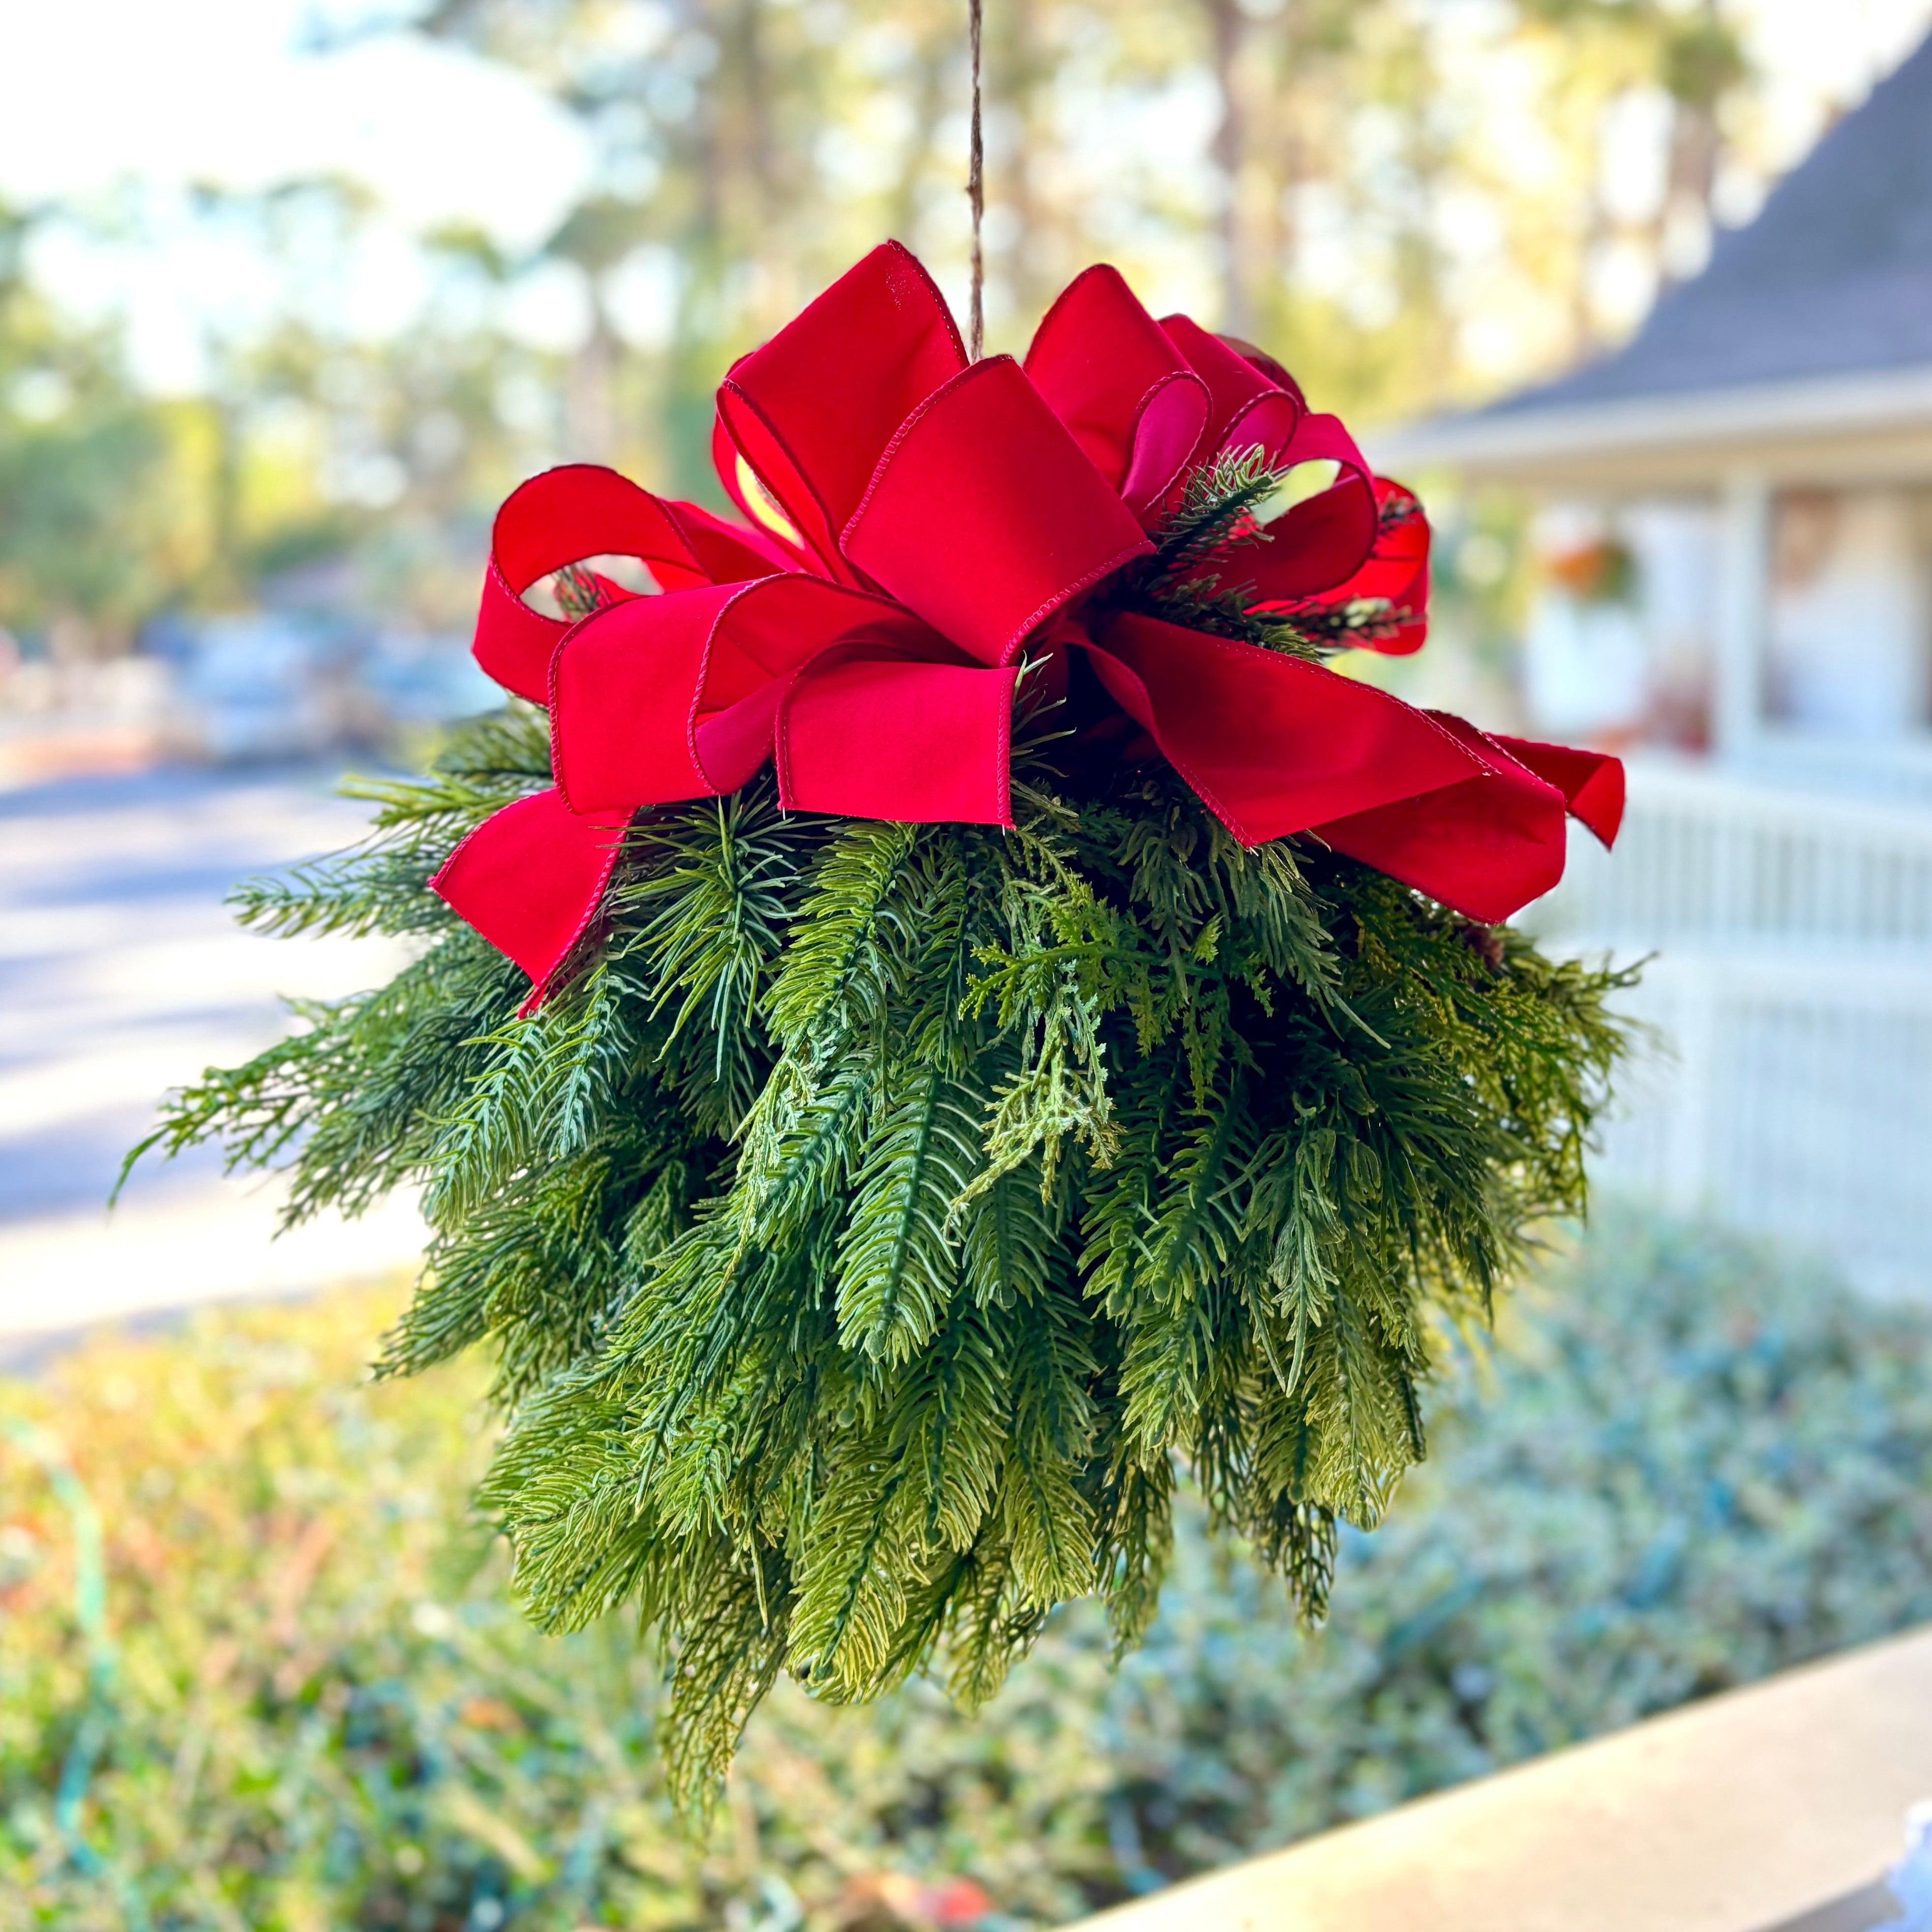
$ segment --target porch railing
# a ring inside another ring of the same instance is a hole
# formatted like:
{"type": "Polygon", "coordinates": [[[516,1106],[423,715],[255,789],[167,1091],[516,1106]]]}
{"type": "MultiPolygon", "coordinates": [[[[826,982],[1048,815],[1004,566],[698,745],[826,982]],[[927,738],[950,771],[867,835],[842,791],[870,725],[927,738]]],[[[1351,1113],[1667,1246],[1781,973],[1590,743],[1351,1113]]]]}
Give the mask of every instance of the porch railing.
{"type": "Polygon", "coordinates": [[[1653,958],[1625,1010],[1647,1030],[1627,1073],[1595,1170],[1600,1185],[1640,1193],[1822,1255],[1875,1293],[1932,1297],[1932,809],[1792,791],[1706,770],[1640,764],[1632,767],[1630,812],[1614,857],[1579,838],[1566,880],[1526,922],[1565,950],[1653,958]]]}

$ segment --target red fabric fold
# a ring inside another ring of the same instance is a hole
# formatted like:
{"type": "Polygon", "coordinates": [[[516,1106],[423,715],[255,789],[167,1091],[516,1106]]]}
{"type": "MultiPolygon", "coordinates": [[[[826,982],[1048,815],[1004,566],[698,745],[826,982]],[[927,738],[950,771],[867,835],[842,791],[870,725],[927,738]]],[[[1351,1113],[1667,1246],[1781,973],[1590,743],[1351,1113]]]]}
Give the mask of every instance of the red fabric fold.
{"type": "Polygon", "coordinates": [[[1460,782],[1482,771],[1481,763],[1425,714],[1382,692],[1304,660],[1130,613],[1114,617],[1094,631],[1088,652],[1110,694],[1152,735],[1162,752],[1244,844],[1254,845],[1398,798],[1460,782]]]}
{"type": "Polygon", "coordinates": [[[553,673],[553,763],[560,787],[575,809],[589,811],[664,803],[736,790],[766,760],[784,685],[836,645],[873,644],[892,652],[958,656],[913,614],[874,594],[795,574],[625,603],[578,625],[556,653],[553,673]]]}
{"type": "Polygon", "coordinates": [[[1160,326],[1207,386],[1210,400],[1210,413],[1194,458],[1197,462],[1250,448],[1259,448],[1270,467],[1279,464],[1306,412],[1300,391],[1275,382],[1221,338],[1207,332],[1185,315],[1163,317],[1160,326]]]}
{"type": "Polygon", "coordinates": [[[1606,754],[1497,735],[1493,740],[1515,759],[1563,794],[1569,812],[1607,848],[1612,845],[1621,826],[1626,801],[1626,775],[1621,760],[1606,754]]]}
{"type": "Polygon", "coordinates": [[[689,542],[658,500],[617,473],[598,466],[572,464],[544,472],[519,486],[497,512],[472,650],[481,667],[506,688],[537,703],[546,701],[549,660],[569,625],[537,612],[524,602],[522,593],[544,575],[592,556],[608,554],[637,556],[685,583],[704,581],[704,572],[689,542]]]}
{"type": "Polygon", "coordinates": [[[1430,584],[1430,529],[1413,494],[1388,478],[1376,478],[1373,486],[1378,521],[1377,532],[1367,558],[1354,573],[1330,588],[1304,598],[1263,599],[1256,608],[1278,608],[1291,616],[1298,610],[1346,610],[1353,604],[1383,606],[1383,614],[1353,641],[1362,647],[1387,655],[1408,655],[1420,648],[1426,637],[1426,613],[1430,584]]]}
{"type": "Polygon", "coordinates": [[[1117,269],[1102,263],[1084,271],[1063,292],[1037,329],[1024,361],[1024,373],[1110,485],[1143,520],[1154,514],[1194,456],[1207,427],[1210,402],[1208,388],[1168,335],[1135,298],[1117,269]]]}
{"type": "MultiPolygon", "coordinates": [[[[700,580],[716,584],[746,581],[795,568],[795,560],[775,538],[759,530],[733,526],[697,504],[670,500],[662,504],[693,553],[703,573],[700,580]]],[[[664,571],[653,565],[653,575],[664,590],[687,587],[670,580],[664,571]]]]}
{"type": "Polygon", "coordinates": [[[1299,402],[1306,402],[1302,391],[1286,368],[1275,358],[1242,338],[1223,332],[1217,334],[1215,339],[1272,383],[1292,394],[1299,402]]]}
{"type": "Polygon", "coordinates": [[[1478,770],[1459,783],[1392,800],[1378,807],[1318,824],[1312,832],[1325,842],[1485,924],[1504,921],[1556,884],[1562,874],[1565,854],[1564,796],[1466,722],[1444,713],[1422,713],[1470,752],[1478,770]]]}
{"type": "Polygon", "coordinates": [[[984,664],[1011,662],[1028,635],[1072,599],[1151,547],[1138,523],[1010,358],[989,358],[958,374],[927,397],[898,429],[843,532],[842,549],[870,578],[984,664]]]}
{"type": "Polygon", "coordinates": [[[1279,465],[1334,461],[1338,473],[1330,487],[1300,502],[1264,526],[1264,544],[1242,556],[1263,602],[1307,596],[1341,584],[1362,568],[1371,554],[1378,531],[1378,508],[1370,470],[1354,441],[1336,417],[1308,414],[1275,460],[1279,465]]]}
{"type": "Polygon", "coordinates": [[[594,920],[620,849],[628,811],[583,814],[572,811],[555,788],[534,794],[502,808],[466,836],[428,883],[462,918],[527,973],[533,984],[526,1011],[541,1000],[556,974],[594,920]]]}
{"type": "Polygon", "coordinates": [[[1010,730],[1017,670],[894,658],[878,652],[857,649],[830,652],[788,688],[779,707],[775,756],[782,802],[789,808],[907,823],[972,823],[1010,826],[1010,730]]]}
{"type": "Polygon", "coordinates": [[[764,346],[734,365],[718,392],[719,418],[732,442],[830,575],[849,578],[836,540],[866,494],[880,457],[909,414],[946,381],[968,365],[964,346],[946,303],[921,264],[896,242],[876,248],[764,346]]]}
{"type": "MultiPolygon", "coordinates": [[[[536,703],[547,703],[550,659],[571,628],[571,620],[550,618],[527,605],[521,595],[544,575],[594,556],[622,555],[641,560],[663,591],[752,580],[790,568],[778,546],[758,532],[734,528],[696,505],[658,499],[613,470],[595,465],[568,465],[546,472],[519,486],[497,513],[473,647],[478,662],[499,683],[536,703]]],[[[600,573],[595,575],[606,603],[625,602],[636,596],[600,573]]]]}

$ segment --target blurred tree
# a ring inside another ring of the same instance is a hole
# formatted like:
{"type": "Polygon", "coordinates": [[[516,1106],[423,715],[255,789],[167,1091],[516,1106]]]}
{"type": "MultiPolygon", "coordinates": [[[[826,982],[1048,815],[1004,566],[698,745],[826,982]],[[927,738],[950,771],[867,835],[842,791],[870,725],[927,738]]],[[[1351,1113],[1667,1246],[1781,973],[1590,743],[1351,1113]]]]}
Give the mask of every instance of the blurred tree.
{"type": "Polygon", "coordinates": [[[568,440],[574,452],[604,458],[661,456],[677,488],[710,490],[708,442],[712,393],[724,361],[776,326],[845,261],[889,227],[915,234],[924,225],[933,129],[940,121],[944,71],[962,56],[963,28],[936,0],[857,6],[736,0],[439,0],[419,24],[423,32],[468,44],[531,73],[579,118],[592,140],[596,179],[543,251],[580,272],[590,322],[572,368],[568,440]],[[650,369],[638,369],[612,318],[611,287],[645,253],[676,264],[668,326],[650,369]]]}
{"type": "MultiPolygon", "coordinates": [[[[712,391],[724,368],[883,234],[898,235],[963,295],[966,241],[964,0],[422,0],[407,30],[460,44],[530,76],[577,118],[594,159],[584,195],[538,248],[512,254],[474,229],[419,236],[429,294],[409,328],[371,340],[346,312],[358,254],[392,218],[352,182],[328,178],[201,198],[199,220],[268,266],[275,301],[211,335],[203,398],[160,405],[130,385],[111,334],[65,322],[30,285],[20,217],[0,227],[0,623],[117,638],[168,602],[232,602],[305,561],[354,555],[374,595],[406,597],[421,620],[460,623],[488,506],[520,476],[562,454],[611,461],[682,494],[716,496],[708,453],[712,391]],[[505,300],[543,277],[578,286],[584,326],[563,358],[511,334],[505,300]]],[[[1695,268],[1754,80],[1727,0],[991,0],[987,16],[988,342],[1016,350],[1058,288],[1088,260],[1115,260],[1158,308],[1185,305],[1276,350],[1323,405],[1364,422],[1470,400],[1556,368],[1633,323],[1655,285],[1695,268]]]]}
{"type": "Polygon", "coordinates": [[[137,394],[128,380],[112,331],[78,328],[60,318],[29,283],[24,256],[33,218],[0,206],[0,626],[45,636],[57,656],[83,658],[124,648],[139,620],[194,578],[205,560],[208,534],[195,510],[206,494],[192,486],[211,454],[205,411],[160,405],[137,394]]]}
{"type": "Polygon", "coordinates": [[[440,230],[422,238],[428,290],[409,328],[375,338],[359,328],[342,294],[379,210],[356,183],[324,177],[286,182],[260,194],[202,193],[200,214],[268,267],[278,298],[271,313],[207,334],[208,398],[220,449],[211,492],[215,555],[194,590],[200,602],[230,602],[309,573],[326,602],[349,602],[430,628],[461,628],[473,613],[475,560],[491,507],[522,476],[555,458],[567,438],[550,398],[558,386],[556,358],[512,341],[496,314],[503,285],[518,267],[474,229],[440,230]]]}
{"type": "Polygon", "coordinates": [[[1568,129],[1581,164],[1573,200],[1578,212],[1566,265],[1574,322],[1573,354],[1586,354],[1632,326],[1655,289],[1696,272],[1708,252],[1724,140],[1725,113],[1754,78],[1739,32],[1714,0],[1521,0],[1526,30],[1545,35],[1547,68],[1553,78],[1546,117],[1568,129]],[[1614,116],[1648,100],[1663,107],[1661,182],[1650,208],[1634,216],[1618,208],[1618,171],[1608,150],[1614,116]],[[1605,302],[1602,284],[1621,256],[1644,280],[1640,299],[1605,302]]]}
{"type": "Polygon", "coordinates": [[[565,453],[575,460],[610,463],[617,453],[616,386],[621,347],[610,317],[608,283],[610,275],[650,232],[646,209],[640,203],[602,194],[580,202],[550,239],[545,252],[553,258],[569,262],[580,272],[587,296],[590,325],[571,362],[564,407],[565,453]]]}
{"type": "MultiPolygon", "coordinates": [[[[1546,364],[1598,340],[1606,254],[1639,244],[1650,264],[1691,259],[1716,178],[1723,110],[1748,76],[1736,30],[1707,0],[1520,0],[1476,16],[1436,0],[1118,0],[1102,13],[1074,0],[1000,0],[988,16],[989,327],[996,346],[1016,346],[1055,290],[1085,261],[1104,255],[1153,286],[1190,278],[1180,264],[1214,261],[1222,326],[1268,338],[1334,405],[1376,415],[1428,407],[1481,386],[1462,338],[1474,302],[1464,238],[1472,204],[1505,238],[1499,284],[1562,320],[1534,353],[1546,364]],[[1604,193],[1604,146],[1611,118],[1645,92],[1670,103],[1668,191],[1636,225],[1614,218],[1604,193]],[[1526,170],[1498,156],[1485,89],[1468,85],[1472,59],[1529,80],[1544,166],[1526,170]],[[1177,137],[1211,103],[1197,152],[1177,137]]],[[[582,272],[590,320],[572,373],[571,445],[582,452],[657,458],[682,488],[706,488],[711,391],[725,361],[769,332],[880,234],[897,233],[956,283],[964,257],[964,6],[956,0],[437,0],[418,26],[522,68],[575,113],[593,138],[597,178],[547,251],[582,272]],[[613,322],[609,295],[642,250],[677,264],[674,316],[643,368],[613,322]]]]}
{"type": "Polygon", "coordinates": [[[1673,106],[1666,194],[1655,224],[1656,244],[1661,272],[1666,280],[1679,280],[1701,265],[1713,222],[1712,206],[1724,148],[1722,116],[1728,103],[1750,78],[1750,69],[1739,36],[1720,15],[1716,0],[1704,0],[1696,12],[1668,14],[1660,25],[1660,77],[1673,106]],[[1672,229],[1673,218],[1689,217],[1688,232],[1672,229]]]}

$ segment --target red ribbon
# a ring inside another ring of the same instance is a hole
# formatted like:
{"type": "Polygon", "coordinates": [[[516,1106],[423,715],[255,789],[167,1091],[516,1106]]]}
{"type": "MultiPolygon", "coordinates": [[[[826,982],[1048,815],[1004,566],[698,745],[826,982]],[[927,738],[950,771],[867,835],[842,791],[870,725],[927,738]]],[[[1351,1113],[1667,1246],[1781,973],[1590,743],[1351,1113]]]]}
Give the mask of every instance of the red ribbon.
{"type": "Polygon", "coordinates": [[[1009,739],[1022,652],[1084,652],[1103,690],[1245,844],[1306,832],[1484,922],[1506,919],[1561,877],[1567,810],[1609,843],[1622,813],[1622,768],[1603,755],[1492,736],[1303,660],[1111,608],[1090,594],[1141,555],[1196,464],[1258,447],[1270,466],[1328,462],[1334,480],[1270,522],[1240,556],[1257,608],[1294,614],[1367,608],[1371,649],[1412,651],[1424,638],[1429,528],[1412,495],[1372,472],[1338,419],[1310,412],[1297,387],[1270,358],[1177,316],[1156,322],[1111,267],[1088,269],[1054,303],[1022,364],[1002,356],[970,363],[946,304],[918,262],[892,243],[875,249],[765,346],[738,362],[721,386],[713,454],[742,526],[587,465],[555,469],[520,486],[499,512],[474,648],[480,664],[507,688],[550,707],[556,787],[505,808],[465,838],[430,883],[464,918],[530,974],[536,1002],[596,916],[626,825],[639,808],[735,791],[770,758],[785,808],[898,820],[1011,825],[1009,739]],[[599,577],[603,608],[574,623],[543,616],[522,593],[562,566],[610,554],[642,560],[661,594],[638,596],[599,577]]]}

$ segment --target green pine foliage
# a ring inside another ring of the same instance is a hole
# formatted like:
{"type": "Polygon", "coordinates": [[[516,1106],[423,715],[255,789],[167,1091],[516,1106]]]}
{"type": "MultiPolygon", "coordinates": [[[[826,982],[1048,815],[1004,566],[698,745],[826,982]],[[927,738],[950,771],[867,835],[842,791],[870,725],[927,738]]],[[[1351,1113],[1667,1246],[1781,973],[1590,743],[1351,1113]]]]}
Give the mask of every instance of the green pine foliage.
{"type": "MultiPolygon", "coordinates": [[[[1341,1522],[1371,1527],[1425,1446],[1420,1392],[1445,1328],[1480,1325],[1540,1221],[1582,1208],[1584,1145],[1620,1042],[1604,1004],[1618,976],[1544,956],[1514,932],[1488,932],[1310,840],[1244,850],[1159,761],[1080,773],[1058,710],[1029,700],[1016,755],[1016,830],[854,821],[782,813],[768,773],[731,798],[644,812],[630,830],[601,927],[548,1004],[520,1018],[523,976],[428,892],[426,878],[472,825],[551,776],[543,715],[520,704],[460,729],[423,781],[367,785],[374,829],[357,848],[239,893],[240,916],[259,930],[404,934],[422,952],[387,987],[297,1010],[302,1029],[242,1069],[213,1072],[175,1098],[148,1148],[220,1142],[232,1165],[292,1167],[292,1218],[419,1183],[434,1237],[419,1289],[381,1365],[398,1376],[487,1344],[508,1424],[482,1496],[514,1550],[518,1589],[544,1627],[576,1629],[623,1605],[662,1643],[670,1684],[663,1738],[675,1790],[700,1809],[716,1790],[752,1709],[783,1671],[826,1700],[863,1700],[932,1667],[968,1708],[991,1698],[1058,1604],[1097,1594],[1124,1651],[1149,1626],[1169,1555],[1175,1486],[1194,1484],[1214,1525],[1250,1544],[1312,1617],[1324,1607],[1341,1522]]],[[[1286,626],[1254,626],[1216,586],[1274,479],[1258,470],[1199,478],[1156,557],[1118,592],[1154,610],[1308,650],[1286,626]]]]}
{"type": "MultiPolygon", "coordinates": [[[[1270,470],[1258,446],[1222,456],[1190,473],[1177,511],[1157,535],[1155,553],[1130,568],[1116,596],[1175,623],[1319,661],[1340,650],[1376,644],[1394,632],[1402,616],[1384,598],[1363,598],[1325,608],[1310,601],[1292,610],[1252,610],[1256,586],[1240,571],[1241,551],[1263,538],[1263,526],[1296,480],[1294,470],[1270,470]]],[[[1382,507],[1379,520],[1384,531],[1420,513],[1398,496],[1382,507]]]]}

